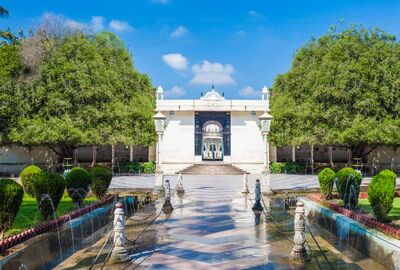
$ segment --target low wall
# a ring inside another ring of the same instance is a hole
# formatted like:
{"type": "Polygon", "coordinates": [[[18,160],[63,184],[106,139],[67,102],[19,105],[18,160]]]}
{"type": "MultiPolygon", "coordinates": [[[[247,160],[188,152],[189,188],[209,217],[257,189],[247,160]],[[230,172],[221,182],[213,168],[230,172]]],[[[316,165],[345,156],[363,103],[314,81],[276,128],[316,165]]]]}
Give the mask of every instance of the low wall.
{"type": "Polygon", "coordinates": [[[354,220],[341,214],[335,212],[317,203],[305,198],[300,198],[304,203],[306,211],[306,216],[314,220],[321,226],[335,235],[342,241],[344,241],[359,251],[363,254],[372,258],[389,269],[400,269],[400,241],[390,237],[374,229],[369,228],[354,220]]]}
{"type": "MultiPolygon", "coordinates": [[[[51,269],[70,256],[76,251],[89,246],[93,244],[103,237],[112,227],[114,203],[111,203],[98,208],[84,215],[65,223],[56,230],[49,233],[42,234],[36,237],[30,239],[10,249],[11,253],[0,260],[0,270],[30,269],[51,269]]],[[[120,200],[124,205],[126,213],[133,212],[129,209],[134,209],[134,201],[132,197],[128,197],[120,200]]]]}

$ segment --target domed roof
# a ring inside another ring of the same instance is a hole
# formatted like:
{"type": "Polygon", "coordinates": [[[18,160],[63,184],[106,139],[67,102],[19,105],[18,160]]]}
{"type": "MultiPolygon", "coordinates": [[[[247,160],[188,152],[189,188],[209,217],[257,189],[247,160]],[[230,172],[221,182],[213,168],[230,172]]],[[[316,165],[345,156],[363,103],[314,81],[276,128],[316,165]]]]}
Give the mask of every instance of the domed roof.
{"type": "Polygon", "coordinates": [[[212,121],[207,121],[203,126],[203,132],[210,134],[218,134],[222,133],[222,126],[219,122],[210,120],[212,121]]]}
{"type": "Polygon", "coordinates": [[[212,86],[212,89],[206,93],[202,98],[201,96],[201,100],[210,100],[215,101],[220,100],[224,100],[226,99],[222,96],[216,91],[215,90],[214,86],[212,86]]]}

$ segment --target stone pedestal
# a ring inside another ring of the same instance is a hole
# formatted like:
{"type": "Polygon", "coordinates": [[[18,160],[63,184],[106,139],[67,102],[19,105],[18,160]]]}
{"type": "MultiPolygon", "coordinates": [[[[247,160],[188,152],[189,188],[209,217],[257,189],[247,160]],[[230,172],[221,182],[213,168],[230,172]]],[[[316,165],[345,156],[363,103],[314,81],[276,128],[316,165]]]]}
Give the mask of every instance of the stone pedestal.
{"type": "Polygon", "coordinates": [[[114,212],[114,237],[113,241],[114,245],[110,259],[111,264],[112,263],[120,263],[125,262],[129,260],[129,258],[127,254],[127,250],[125,248],[126,239],[125,230],[124,213],[123,206],[121,203],[117,203],[115,207],[116,207],[115,211],[114,212]]]}
{"type": "Polygon", "coordinates": [[[294,240],[294,244],[295,244],[291,252],[290,256],[290,260],[296,263],[304,263],[310,261],[310,259],[308,255],[304,246],[305,242],[305,227],[304,212],[305,214],[304,206],[303,202],[299,201],[298,200],[297,205],[295,212],[294,228],[295,230],[294,240]]]}
{"type": "Polygon", "coordinates": [[[261,177],[262,183],[262,193],[266,195],[273,195],[274,193],[271,188],[270,183],[270,178],[271,176],[269,172],[264,172],[266,173],[262,173],[261,177]]]}
{"type": "Polygon", "coordinates": [[[244,174],[243,175],[243,182],[242,191],[240,192],[245,193],[249,193],[248,184],[248,178],[246,173],[244,174]]]}

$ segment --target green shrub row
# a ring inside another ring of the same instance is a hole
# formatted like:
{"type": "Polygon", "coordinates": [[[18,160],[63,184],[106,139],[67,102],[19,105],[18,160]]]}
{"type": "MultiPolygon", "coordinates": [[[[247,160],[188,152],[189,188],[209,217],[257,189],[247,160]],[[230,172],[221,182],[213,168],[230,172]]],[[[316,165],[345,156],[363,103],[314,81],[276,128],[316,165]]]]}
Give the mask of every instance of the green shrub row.
{"type": "Polygon", "coordinates": [[[110,169],[103,167],[92,167],[89,171],[78,167],[74,168],[65,175],[65,180],[60,174],[46,172],[42,172],[41,169],[33,165],[29,165],[20,173],[23,188],[28,195],[36,198],[38,209],[46,220],[52,218],[66,188],[69,196],[77,207],[81,206],[89,191],[91,189],[95,196],[100,199],[104,197],[106,194],[112,179],[112,173],[110,169]]]}
{"type": "Polygon", "coordinates": [[[4,234],[5,230],[11,226],[19,210],[22,200],[24,192],[22,186],[15,181],[10,179],[0,179],[0,225],[1,239],[4,239],[4,234]]]}
{"type": "MultiPolygon", "coordinates": [[[[329,168],[325,168],[319,173],[318,178],[321,192],[324,197],[328,199],[331,195],[334,182],[336,185],[337,191],[344,204],[344,207],[351,210],[357,206],[362,178],[360,174],[351,168],[344,168],[336,173],[329,168]]],[[[372,178],[372,180],[368,188],[368,198],[375,216],[378,220],[384,222],[388,221],[388,215],[392,207],[395,195],[396,180],[397,176],[395,173],[389,170],[383,170],[372,178]]]]}
{"type": "Polygon", "coordinates": [[[122,169],[124,172],[133,173],[149,173],[147,174],[155,173],[156,167],[156,166],[155,162],[127,162],[123,164],[122,169]]]}
{"type": "Polygon", "coordinates": [[[275,174],[279,174],[284,173],[289,174],[304,173],[305,168],[305,164],[304,163],[296,162],[272,162],[269,167],[270,171],[270,173],[275,174]]]}

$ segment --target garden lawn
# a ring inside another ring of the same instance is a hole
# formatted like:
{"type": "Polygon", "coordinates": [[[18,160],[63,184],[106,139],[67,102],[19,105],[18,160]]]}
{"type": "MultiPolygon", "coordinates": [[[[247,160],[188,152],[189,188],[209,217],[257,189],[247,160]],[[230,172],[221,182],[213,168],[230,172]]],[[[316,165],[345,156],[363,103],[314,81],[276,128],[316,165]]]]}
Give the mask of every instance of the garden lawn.
{"type": "MultiPolygon", "coordinates": [[[[5,237],[17,234],[25,230],[33,227],[43,222],[44,221],[41,214],[37,208],[36,199],[28,196],[24,195],[22,203],[16,218],[13,223],[11,227],[5,232],[5,237]]],[[[59,216],[63,215],[75,209],[75,206],[72,202],[71,198],[64,196],[61,200],[59,204],[56,212],[58,217],[59,216]]],[[[87,205],[92,203],[97,200],[95,197],[89,197],[84,200],[83,205],[87,205]]]]}
{"type": "MultiPolygon", "coordinates": [[[[395,223],[399,223],[400,221],[400,199],[399,197],[395,197],[393,202],[391,211],[390,211],[388,216],[390,220],[394,221],[395,223]]],[[[358,206],[363,212],[368,213],[370,213],[372,217],[373,215],[373,213],[372,208],[368,200],[369,199],[362,199],[360,198],[358,202],[358,206]]]]}

